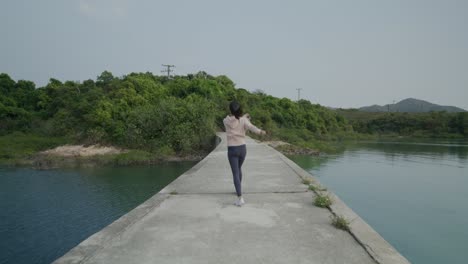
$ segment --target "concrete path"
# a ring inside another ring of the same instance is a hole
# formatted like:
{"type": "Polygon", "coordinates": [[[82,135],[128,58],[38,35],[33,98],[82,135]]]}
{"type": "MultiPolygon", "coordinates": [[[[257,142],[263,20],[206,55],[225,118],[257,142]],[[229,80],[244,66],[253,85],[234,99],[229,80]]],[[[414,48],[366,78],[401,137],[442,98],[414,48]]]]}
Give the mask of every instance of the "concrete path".
{"type": "Polygon", "coordinates": [[[354,219],[351,228],[356,223],[357,234],[363,236],[355,238],[356,233],[350,233],[337,229],[330,224],[332,212],[328,209],[317,208],[313,204],[314,193],[301,183],[301,178],[310,176],[281,154],[270,147],[248,139],[247,148],[247,158],[243,168],[243,190],[246,203],[242,208],[232,205],[236,198],[226,152],[225,134],[219,134],[223,140],[213,152],[193,168],[181,176],[156,195],[109,226],[84,241],[55,263],[243,263],[360,263],[409,263],[335,196],[336,210],[354,219]]]}

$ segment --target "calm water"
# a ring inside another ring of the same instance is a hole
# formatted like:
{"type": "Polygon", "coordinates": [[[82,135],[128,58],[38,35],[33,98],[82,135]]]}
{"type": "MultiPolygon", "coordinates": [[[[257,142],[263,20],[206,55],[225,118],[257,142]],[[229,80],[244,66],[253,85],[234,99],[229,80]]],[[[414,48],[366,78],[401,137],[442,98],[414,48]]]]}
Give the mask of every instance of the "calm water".
{"type": "Polygon", "coordinates": [[[411,262],[417,264],[468,263],[468,144],[464,142],[449,142],[411,143],[405,142],[375,142],[373,143],[359,143],[347,146],[343,153],[325,158],[319,158],[300,156],[290,157],[299,165],[319,178],[320,182],[336,194],[411,262]]]}
{"type": "Polygon", "coordinates": [[[43,171],[23,168],[0,168],[0,263],[49,263],[61,256],[88,237],[114,221],[149,198],[195,164],[194,162],[171,163],[150,167],[139,167],[57,170],[47,170],[43,171]]]}

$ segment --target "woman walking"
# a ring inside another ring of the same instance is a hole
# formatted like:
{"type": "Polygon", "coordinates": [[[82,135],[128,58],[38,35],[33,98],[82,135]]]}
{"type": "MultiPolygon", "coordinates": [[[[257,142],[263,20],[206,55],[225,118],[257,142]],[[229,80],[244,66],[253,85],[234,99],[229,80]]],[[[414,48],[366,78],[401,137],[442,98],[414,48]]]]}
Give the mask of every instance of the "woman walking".
{"type": "Polygon", "coordinates": [[[242,115],[241,105],[236,101],[232,101],[229,106],[231,114],[226,117],[223,121],[226,130],[228,149],[228,158],[232,171],[234,184],[238,198],[238,199],[234,204],[241,207],[245,202],[242,196],[241,184],[242,180],[242,173],[241,168],[246,156],[245,133],[248,130],[260,135],[264,135],[267,133],[250,123],[250,115],[242,115]]]}

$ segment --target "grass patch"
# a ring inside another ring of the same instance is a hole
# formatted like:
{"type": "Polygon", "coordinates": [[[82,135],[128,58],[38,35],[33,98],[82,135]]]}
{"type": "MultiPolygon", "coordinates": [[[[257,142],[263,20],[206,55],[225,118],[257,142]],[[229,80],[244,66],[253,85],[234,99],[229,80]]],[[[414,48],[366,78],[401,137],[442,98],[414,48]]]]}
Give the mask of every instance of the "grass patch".
{"type": "Polygon", "coordinates": [[[327,195],[322,195],[318,194],[315,198],[314,201],[314,205],[318,207],[324,208],[329,207],[332,203],[332,202],[331,198],[327,195]]]}
{"type": "Polygon", "coordinates": [[[332,217],[331,215],[332,221],[332,225],[339,229],[343,230],[348,231],[350,230],[349,223],[350,225],[349,221],[346,220],[344,216],[339,216],[333,215],[332,217]]]}
{"type": "Polygon", "coordinates": [[[327,191],[327,188],[320,186],[316,186],[311,184],[310,186],[309,184],[309,190],[316,192],[317,191],[327,191]]]}
{"type": "Polygon", "coordinates": [[[303,180],[302,178],[302,183],[305,185],[310,185],[312,182],[312,180],[308,178],[304,178],[303,180]]]}
{"type": "Polygon", "coordinates": [[[117,165],[122,166],[136,164],[141,164],[150,162],[154,160],[155,160],[155,155],[145,151],[139,150],[130,150],[130,151],[116,155],[114,158],[114,164],[117,165]]]}
{"type": "Polygon", "coordinates": [[[19,132],[15,132],[4,136],[0,136],[0,164],[8,164],[12,165],[24,163],[21,161],[30,158],[34,154],[41,151],[63,145],[70,142],[68,138],[58,137],[43,136],[32,134],[26,134],[19,132]]]}

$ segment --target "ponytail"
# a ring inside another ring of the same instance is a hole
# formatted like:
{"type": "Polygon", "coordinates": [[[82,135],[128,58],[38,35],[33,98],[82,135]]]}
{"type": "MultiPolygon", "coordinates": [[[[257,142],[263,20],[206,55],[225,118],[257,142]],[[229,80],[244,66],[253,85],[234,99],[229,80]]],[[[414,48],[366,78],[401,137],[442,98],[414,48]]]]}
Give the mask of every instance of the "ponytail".
{"type": "Polygon", "coordinates": [[[229,106],[231,114],[235,116],[235,118],[239,120],[242,115],[242,110],[240,104],[236,101],[232,101],[229,106]]]}

